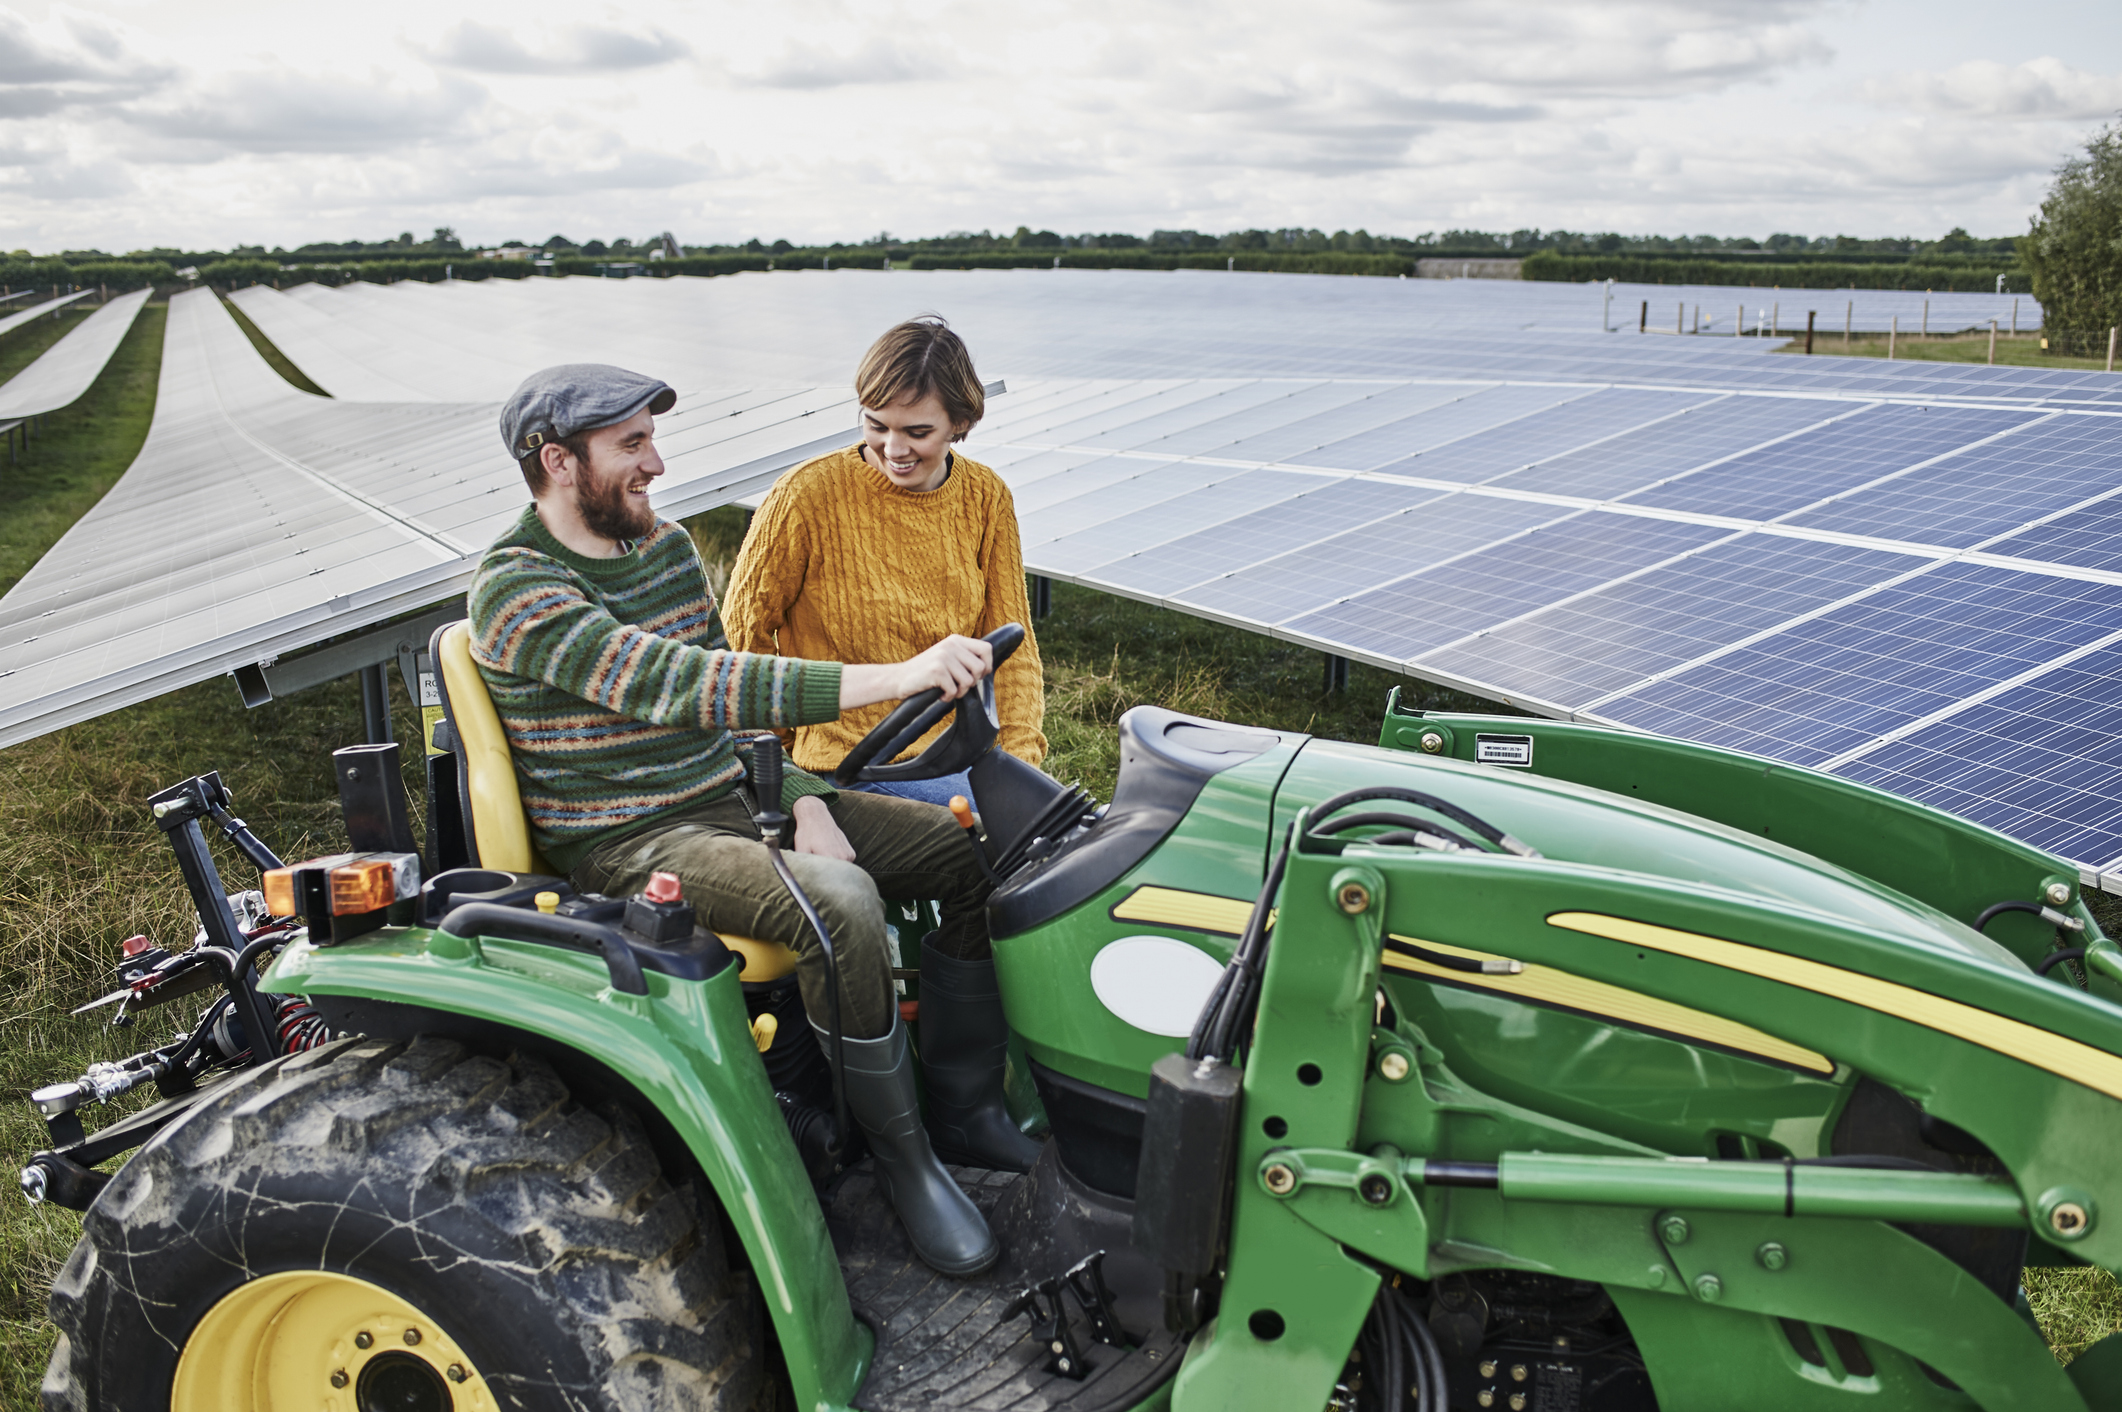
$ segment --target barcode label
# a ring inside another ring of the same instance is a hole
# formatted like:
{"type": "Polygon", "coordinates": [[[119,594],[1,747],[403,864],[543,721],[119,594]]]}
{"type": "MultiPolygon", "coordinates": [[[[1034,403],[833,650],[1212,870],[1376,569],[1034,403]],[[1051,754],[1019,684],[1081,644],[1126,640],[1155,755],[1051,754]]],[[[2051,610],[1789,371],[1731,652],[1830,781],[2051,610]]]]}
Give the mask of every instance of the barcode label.
{"type": "Polygon", "coordinates": [[[1476,738],[1476,762],[1517,767],[1531,767],[1533,756],[1534,738],[1529,735],[1502,735],[1478,734],[1476,738]]]}

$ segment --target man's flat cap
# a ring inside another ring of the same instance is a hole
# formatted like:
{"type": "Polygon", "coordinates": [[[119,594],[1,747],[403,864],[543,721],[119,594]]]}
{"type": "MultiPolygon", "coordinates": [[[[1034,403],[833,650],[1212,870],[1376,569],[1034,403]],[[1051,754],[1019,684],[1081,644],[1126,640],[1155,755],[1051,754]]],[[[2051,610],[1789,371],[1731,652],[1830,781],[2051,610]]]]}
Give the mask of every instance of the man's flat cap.
{"type": "Polygon", "coordinates": [[[515,390],[500,412],[500,430],[512,459],[522,459],[544,443],[624,421],[645,409],[660,416],[675,403],[675,391],[662,381],[610,365],[588,363],[557,365],[532,374],[515,390]]]}

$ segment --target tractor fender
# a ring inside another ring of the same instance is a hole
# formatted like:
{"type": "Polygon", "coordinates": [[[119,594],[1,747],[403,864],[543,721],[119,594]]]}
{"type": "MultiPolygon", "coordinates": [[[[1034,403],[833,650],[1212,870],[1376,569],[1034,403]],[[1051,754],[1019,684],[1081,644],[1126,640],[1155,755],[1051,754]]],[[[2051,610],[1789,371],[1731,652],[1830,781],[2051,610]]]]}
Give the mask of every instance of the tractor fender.
{"type": "Polygon", "coordinates": [[[611,986],[603,959],[528,942],[460,937],[423,928],[390,928],[346,945],[293,944],[276,960],[260,989],[307,996],[335,1028],[395,1039],[434,1033],[483,1049],[517,1047],[551,1064],[584,1102],[626,1104],[648,1125],[655,1153],[673,1179],[692,1171],[714,1192],[750,1263],[782,1347],[800,1407],[844,1406],[856,1395],[874,1349],[874,1334],[856,1318],[822,1212],[756,1052],[734,965],[698,982],[645,971],[648,995],[623,994],[611,986]]]}

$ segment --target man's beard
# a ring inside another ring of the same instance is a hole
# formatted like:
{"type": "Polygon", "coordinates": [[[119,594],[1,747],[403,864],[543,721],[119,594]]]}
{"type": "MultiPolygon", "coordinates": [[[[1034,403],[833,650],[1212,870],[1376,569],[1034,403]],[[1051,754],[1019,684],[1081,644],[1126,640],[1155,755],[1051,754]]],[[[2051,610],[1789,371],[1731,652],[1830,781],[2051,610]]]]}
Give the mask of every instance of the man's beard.
{"type": "Polygon", "coordinates": [[[579,479],[575,487],[577,509],[586,528],[599,537],[615,541],[640,539],[655,527],[655,514],[645,497],[635,497],[628,492],[628,477],[607,478],[592,474],[586,486],[579,479]]]}

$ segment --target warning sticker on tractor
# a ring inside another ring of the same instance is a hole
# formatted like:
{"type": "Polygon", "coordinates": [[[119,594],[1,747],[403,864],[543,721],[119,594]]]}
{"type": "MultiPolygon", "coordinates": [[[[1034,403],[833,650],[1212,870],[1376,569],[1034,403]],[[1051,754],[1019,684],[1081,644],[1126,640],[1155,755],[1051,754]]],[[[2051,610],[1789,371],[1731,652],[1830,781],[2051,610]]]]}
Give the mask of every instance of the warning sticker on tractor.
{"type": "Polygon", "coordinates": [[[1533,759],[1534,738],[1528,735],[1477,734],[1476,739],[1476,762],[1517,767],[1530,767],[1533,759]]]}

